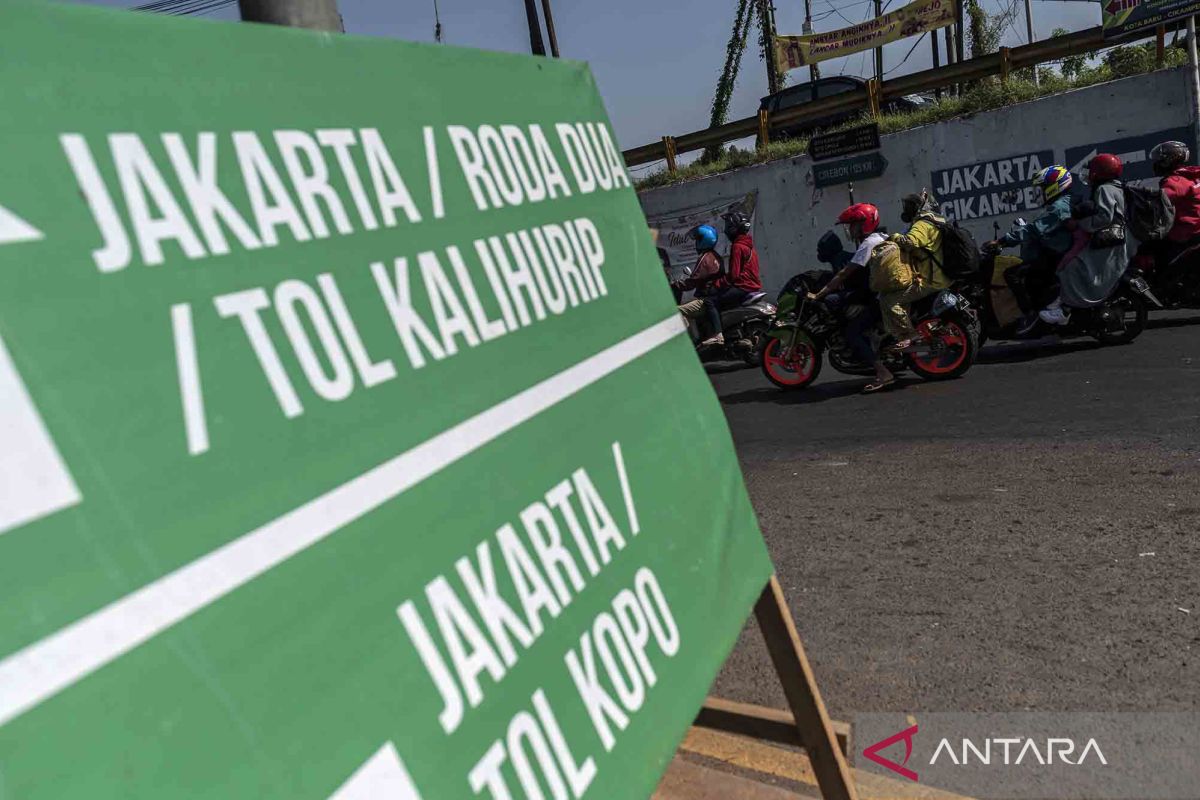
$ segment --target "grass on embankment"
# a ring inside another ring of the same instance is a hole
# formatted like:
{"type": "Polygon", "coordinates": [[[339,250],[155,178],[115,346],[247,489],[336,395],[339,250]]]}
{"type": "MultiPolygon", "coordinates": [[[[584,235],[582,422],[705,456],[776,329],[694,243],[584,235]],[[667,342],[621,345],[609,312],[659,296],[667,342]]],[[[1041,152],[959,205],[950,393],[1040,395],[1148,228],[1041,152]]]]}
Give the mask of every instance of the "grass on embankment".
{"type": "MultiPolygon", "coordinates": [[[[960,97],[947,97],[914,111],[881,115],[879,122],[881,133],[893,133],[934,123],[950,120],[1116,79],[1149,72],[1156,68],[1151,44],[1122,47],[1108,52],[1096,67],[1076,66],[1067,76],[1045,67],[1039,70],[1040,86],[1035,86],[1028,70],[1014,74],[1005,85],[995,79],[977,82],[960,97]]],[[[752,165],[799,156],[807,152],[808,138],[772,142],[762,151],[725,147],[717,158],[710,160],[697,159],[670,175],[664,167],[636,181],[635,186],[638,191],[670,185],[752,165]]],[[[1187,57],[1183,48],[1168,48],[1165,66],[1172,67],[1186,63],[1187,57]]],[[[861,116],[828,130],[835,131],[861,124],[869,119],[865,112],[861,116]]]]}

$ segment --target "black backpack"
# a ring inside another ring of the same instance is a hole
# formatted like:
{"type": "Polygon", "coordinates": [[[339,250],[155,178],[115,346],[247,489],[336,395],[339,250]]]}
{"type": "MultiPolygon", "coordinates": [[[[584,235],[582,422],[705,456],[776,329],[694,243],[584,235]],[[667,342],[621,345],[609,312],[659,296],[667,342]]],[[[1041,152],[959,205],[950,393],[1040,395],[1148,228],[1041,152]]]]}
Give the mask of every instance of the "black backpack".
{"type": "Polygon", "coordinates": [[[1160,189],[1153,189],[1124,185],[1126,224],[1134,237],[1143,242],[1164,240],[1174,224],[1175,212],[1169,197],[1160,189]]]}
{"type": "Polygon", "coordinates": [[[946,276],[953,279],[969,278],[978,274],[980,259],[979,250],[971,233],[955,224],[934,222],[933,223],[941,233],[943,260],[939,265],[946,276]]]}

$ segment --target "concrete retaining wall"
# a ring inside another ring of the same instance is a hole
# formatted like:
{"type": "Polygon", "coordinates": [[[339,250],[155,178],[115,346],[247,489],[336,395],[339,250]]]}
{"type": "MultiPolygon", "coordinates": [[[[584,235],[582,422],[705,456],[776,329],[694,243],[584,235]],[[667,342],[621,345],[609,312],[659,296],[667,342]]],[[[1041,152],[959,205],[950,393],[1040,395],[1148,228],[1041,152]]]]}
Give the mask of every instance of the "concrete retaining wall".
{"type": "MultiPolygon", "coordinates": [[[[1195,146],[1195,105],[1187,66],[1116,81],[883,137],[881,152],[889,163],[884,176],[854,184],[854,200],[879,205],[884,223],[892,232],[905,229],[899,218],[901,196],[924,187],[935,192],[949,217],[959,219],[981,242],[993,238],[995,222],[1005,231],[1016,216],[1030,217],[1037,213],[1026,175],[1033,169],[1061,162],[1074,170],[1096,151],[1120,153],[1127,163],[1127,176],[1135,179],[1149,177],[1148,148],[1167,138],[1179,138],[1195,146]]],[[[813,188],[811,159],[801,156],[641,193],[641,202],[649,219],[680,215],[730,202],[755,189],[758,193],[754,237],[759,251],[765,288],[774,293],[794,273],[817,266],[815,244],[849,202],[847,187],[813,188]]]]}

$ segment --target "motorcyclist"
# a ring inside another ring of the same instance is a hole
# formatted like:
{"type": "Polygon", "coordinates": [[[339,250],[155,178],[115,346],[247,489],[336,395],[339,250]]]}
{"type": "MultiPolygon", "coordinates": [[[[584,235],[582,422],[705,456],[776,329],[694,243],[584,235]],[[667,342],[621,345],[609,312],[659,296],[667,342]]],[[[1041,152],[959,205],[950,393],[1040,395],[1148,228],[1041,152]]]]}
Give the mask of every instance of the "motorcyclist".
{"type": "Polygon", "coordinates": [[[1143,243],[1143,248],[1151,253],[1160,269],[1167,267],[1175,257],[1200,240],[1200,167],[1187,165],[1191,153],[1186,144],[1177,141],[1167,141],[1157,145],[1149,152],[1154,174],[1160,178],[1159,187],[1167,196],[1174,208],[1174,223],[1165,240],[1159,242],[1143,243]]]}
{"type": "Polygon", "coordinates": [[[844,226],[848,237],[856,246],[856,250],[849,260],[819,292],[808,294],[809,300],[826,302],[843,312],[852,305],[862,305],[862,310],[857,315],[848,318],[845,324],[845,338],[857,357],[865,364],[873,366],[876,371],[876,384],[883,386],[894,382],[894,376],[877,357],[868,334],[880,319],[879,307],[868,287],[869,276],[867,267],[875,247],[887,240],[879,225],[880,215],[876,206],[868,203],[857,203],[842,211],[836,222],[844,226]]]}
{"type": "Polygon", "coordinates": [[[1124,168],[1121,160],[1113,154],[1101,153],[1089,160],[1087,167],[1088,184],[1091,188],[1090,200],[1076,207],[1071,226],[1087,235],[1086,241],[1073,248],[1059,271],[1060,296],[1038,314],[1043,321],[1055,325],[1065,325],[1068,321],[1068,309],[1089,307],[1103,303],[1118,283],[1128,264],[1125,225],[1125,195],[1121,176],[1124,168]]]}
{"type": "MultiPolygon", "coordinates": [[[[693,239],[698,257],[698,262],[687,279],[672,284],[672,288],[680,293],[689,290],[695,290],[693,299],[678,305],[679,312],[686,320],[697,320],[707,317],[708,299],[714,291],[714,285],[722,276],[724,265],[720,256],[715,250],[719,236],[717,231],[713,226],[705,224],[694,227],[687,235],[693,239]]],[[[707,339],[701,332],[699,347],[725,344],[718,313],[715,329],[710,321],[707,339]]]]}
{"type": "Polygon", "coordinates": [[[711,283],[709,289],[703,296],[705,302],[704,311],[710,330],[715,331],[717,335],[700,345],[724,344],[720,315],[721,311],[737,307],[743,304],[749,296],[762,291],[758,257],[750,234],[751,218],[741,210],[732,210],[722,215],[725,235],[731,241],[728,268],[711,283]]]}
{"type": "Polygon", "coordinates": [[[1031,287],[1040,286],[1047,288],[1053,286],[1058,263],[1072,247],[1072,233],[1068,226],[1071,217],[1072,201],[1068,191],[1072,184],[1072,176],[1068,168],[1054,164],[1032,175],[1031,185],[1043,201],[1044,210],[1033,222],[1019,227],[1005,235],[984,245],[985,249],[1020,246],[1021,263],[1004,271],[1005,281],[1025,316],[1018,325],[1018,333],[1031,329],[1037,322],[1037,306],[1032,297],[1031,287]]]}
{"type": "Polygon", "coordinates": [[[900,351],[910,347],[917,335],[908,312],[909,305],[924,297],[949,287],[951,283],[940,267],[943,261],[941,226],[947,224],[939,212],[935,197],[926,190],[903,197],[901,220],[910,225],[906,233],[889,235],[888,240],[897,243],[908,257],[918,278],[905,289],[880,295],[880,305],[885,331],[895,338],[894,348],[900,351]]]}

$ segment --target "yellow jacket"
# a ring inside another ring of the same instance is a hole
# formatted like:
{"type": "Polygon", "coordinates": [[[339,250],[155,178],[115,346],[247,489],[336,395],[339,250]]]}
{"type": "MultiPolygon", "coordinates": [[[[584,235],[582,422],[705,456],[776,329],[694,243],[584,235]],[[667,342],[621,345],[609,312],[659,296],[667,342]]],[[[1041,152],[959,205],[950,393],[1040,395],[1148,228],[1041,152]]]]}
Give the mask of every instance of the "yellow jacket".
{"type": "Polygon", "coordinates": [[[943,260],[942,245],[942,234],[935,222],[942,222],[941,218],[929,213],[922,213],[912,224],[905,234],[894,234],[889,238],[904,249],[910,261],[920,277],[923,286],[932,289],[947,289],[951,283],[940,267],[943,260]]]}

